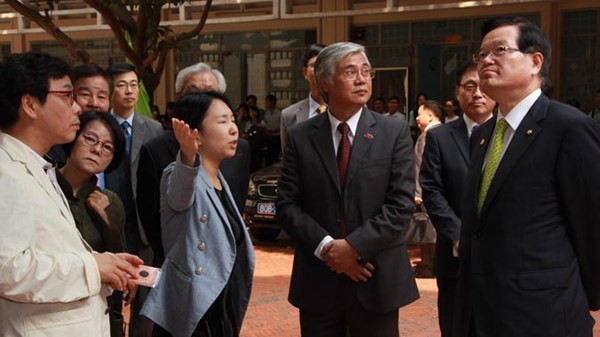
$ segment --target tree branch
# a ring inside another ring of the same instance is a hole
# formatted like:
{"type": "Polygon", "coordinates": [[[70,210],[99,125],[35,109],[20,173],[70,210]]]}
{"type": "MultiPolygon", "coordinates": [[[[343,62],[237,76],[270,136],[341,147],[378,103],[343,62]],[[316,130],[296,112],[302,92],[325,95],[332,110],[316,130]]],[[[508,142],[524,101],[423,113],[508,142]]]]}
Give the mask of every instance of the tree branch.
{"type": "Polygon", "coordinates": [[[178,41],[186,40],[194,37],[198,35],[204,26],[208,16],[212,2],[212,0],[206,0],[205,6],[204,6],[202,14],[196,26],[190,31],[172,35],[172,40],[166,40],[171,43],[175,43],[178,41]]]}
{"type": "Polygon", "coordinates": [[[57,26],[54,23],[50,17],[41,15],[37,10],[24,4],[17,0],[5,0],[6,3],[22,15],[38,25],[49,34],[62,46],[67,50],[73,59],[80,60],[84,63],[89,63],[91,60],[91,56],[85,50],[80,47],[67,35],[57,26]]]}
{"type": "Polygon", "coordinates": [[[101,14],[111,29],[119,47],[128,59],[130,59],[133,64],[137,65],[141,63],[141,59],[129,45],[125,37],[125,31],[131,32],[135,33],[135,24],[131,27],[121,26],[125,21],[121,19],[126,13],[118,13],[122,10],[128,11],[124,6],[109,7],[105,6],[102,0],[82,0],[101,14]]]}

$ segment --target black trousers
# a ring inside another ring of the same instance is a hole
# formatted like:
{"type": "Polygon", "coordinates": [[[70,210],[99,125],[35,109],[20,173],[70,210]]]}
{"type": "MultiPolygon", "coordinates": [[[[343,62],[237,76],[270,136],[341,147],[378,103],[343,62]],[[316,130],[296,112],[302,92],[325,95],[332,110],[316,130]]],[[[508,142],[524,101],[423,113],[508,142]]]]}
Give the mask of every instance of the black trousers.
{"type": "Polygon", "coordinates": [[[365,310],[359,302],[356,293],[356,284],[344,275],[340,275],[343,279],[339,288],[334,309],[327,312],[312,312],[300,309],[301,337],[308,337],[395,337],[399,336],[398,318],[399,313],[398,309],[383,313],[376,313],[365,310]]]}
{"type": "Polygon", "coordinates": [[[437,302],[438,308],[438,320],[441,333],[441,337],[452,337],[453,318],[455,309],[456,296],[457,278],[450,276],[439,276],[436,280],[438,291],[438,298],[437,302]]]}

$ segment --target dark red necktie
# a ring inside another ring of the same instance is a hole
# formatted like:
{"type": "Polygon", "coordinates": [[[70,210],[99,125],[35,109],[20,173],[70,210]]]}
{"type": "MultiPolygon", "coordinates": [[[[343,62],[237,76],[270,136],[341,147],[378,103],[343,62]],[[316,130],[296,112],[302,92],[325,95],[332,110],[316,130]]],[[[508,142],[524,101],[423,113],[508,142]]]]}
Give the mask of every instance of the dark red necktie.
{"type": "Polygon", "coordinates": [[[351,153],[351,145],[350,141],[349,136],[350,129],[347,123],[340,123],[337,129],[342,135],[341,139],[339,143],[337,155],[337,161],[339,178],[340,186],[342,192],[344,191],[346,176],[351,153]]]}

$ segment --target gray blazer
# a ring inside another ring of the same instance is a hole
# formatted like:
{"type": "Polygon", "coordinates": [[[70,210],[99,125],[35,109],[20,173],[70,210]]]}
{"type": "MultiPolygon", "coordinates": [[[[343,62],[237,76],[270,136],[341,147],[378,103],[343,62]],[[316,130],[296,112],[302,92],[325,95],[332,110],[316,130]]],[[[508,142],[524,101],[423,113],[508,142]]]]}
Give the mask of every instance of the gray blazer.
{"type": "Polygon", "coordinates": [[[300,122],[305,121],[309,119],[310,107],[309,98],[306,98],[282,110],[281,122],[280,127],[280,133],[282,150],[285,146],[285,140],[287,133],[287,129],[293,125],[300,122]]]}
{"type": "MultiPolygon", "coordinates": [[[[165,168],[161,181],[161,216],[163,244],[166,258],[162,266],[162,275],[157,287],[151,290],[141,312],[176,337],[190,337],[198,323],[222,291],[230,278],[237,254],[234,236],[225,211],[202,165],[191,167],[183,165],[178,154],[176,161],[165,168]]],[[[237,311],[241,317],[237,317],[237,321],[242,322],[249,302],[254,269],[254,253],[248,232],[244,226],[245,248],[245,258],[243,274],[243,284],[236,284],[241,296],[237,311]]],[[[236,205],[227,184],[219,171],[219,178],[232,205],[236,205]]],[[[235,207],[239,221],[243,224],[241,216],[235,207]]]]}

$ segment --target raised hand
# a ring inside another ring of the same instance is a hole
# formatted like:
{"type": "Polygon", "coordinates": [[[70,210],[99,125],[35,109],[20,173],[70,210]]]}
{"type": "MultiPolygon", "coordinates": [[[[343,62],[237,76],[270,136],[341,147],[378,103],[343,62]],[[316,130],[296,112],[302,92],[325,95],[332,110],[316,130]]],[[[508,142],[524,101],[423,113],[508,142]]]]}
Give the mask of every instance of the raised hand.
{"type": "Polygon", "coordinates": [[[189,125],[182,121],[172,117],[172,124],[173,130],[175,137],[179,144],[181,148],[181,159],[184,164],[189,166],[193,166],[198,150],[198,130],[194,129],[192,130],[189,125]]]}

